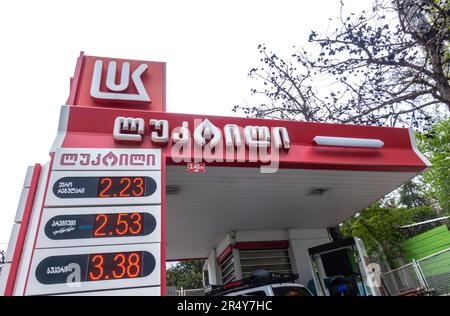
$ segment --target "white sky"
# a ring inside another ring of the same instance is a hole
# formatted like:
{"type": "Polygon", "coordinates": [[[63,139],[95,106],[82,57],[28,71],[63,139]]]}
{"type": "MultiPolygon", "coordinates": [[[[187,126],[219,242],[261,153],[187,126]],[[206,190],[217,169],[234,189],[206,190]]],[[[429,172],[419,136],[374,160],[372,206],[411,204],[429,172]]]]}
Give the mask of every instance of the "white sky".
{"type": "MultiPolygon", "coordinates": [[[[259,63],[257,44],[264,43],[277,52],[289,55],[292,45],[306,46],[310,30],[325,30],[329,24],[328,18],[338,16],[339,0],[306,1],[300,0],[182,1],[140,1],[136,0],[116,1],[43,1],[14,1],[0,1],[0,104],[5,111],[1,126],[3,148],[0,161],[3,171],[0,186],[2,205],[0,212],[0,249],[6,248],[27,166],[36,163],[45,163],[48,159],[48,152],[56,134],[60,105],[64,104],[69,92],[69,79],[73,74],[77,57],[82,49],[88,55],[160,61],[167,61],[167,111],[174,112],[225,115],[237,115],[230,111],[235,104],[253,103],[249,90],[255,83],[247,77],[248,71],[259,63]]],[[[357,12],[370,6],[373,0],[345,0],[345,9],[357,12]]]]}

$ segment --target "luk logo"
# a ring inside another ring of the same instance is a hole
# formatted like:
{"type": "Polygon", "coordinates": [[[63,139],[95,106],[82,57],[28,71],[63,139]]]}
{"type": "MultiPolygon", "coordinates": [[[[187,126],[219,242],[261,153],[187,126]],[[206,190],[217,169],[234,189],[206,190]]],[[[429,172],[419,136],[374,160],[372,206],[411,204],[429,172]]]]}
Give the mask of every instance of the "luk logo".
{"type": "Polygon", "coordinates": [[[106,77],[106,84],[107,92],[101,90],[101,84],[103,68],[103,60],[95,60],[90,93],[93,98],[97,99],[121,101],[132,101],[146,103],[150,103],[151,100],[143,84],[141,76],[148,68],[147,64],[143,63],[138,66],[131,75],[131,79],[136,89],[137,93],[132,93],[126,92],[130,85],[130,62],[122,62],[122,69],[119,83],[116,82],[117,72],[117,65],[116,61],[109,61],[106,77]]]}

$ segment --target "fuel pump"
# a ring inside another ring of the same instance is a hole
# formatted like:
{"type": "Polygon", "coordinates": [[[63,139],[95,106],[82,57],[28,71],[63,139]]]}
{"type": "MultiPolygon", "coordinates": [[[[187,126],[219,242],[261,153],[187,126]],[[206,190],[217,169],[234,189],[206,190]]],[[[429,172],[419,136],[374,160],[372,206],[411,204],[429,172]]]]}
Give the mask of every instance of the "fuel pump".
{"type": "Polygon", "coordinates": [[[335,241],[308,249],[315,287],[318,296],[377,296],[381,295],[377,280],[379,276],[379,267],[375,264],[370,263],[362,240],[356,237],[335,241]]]}

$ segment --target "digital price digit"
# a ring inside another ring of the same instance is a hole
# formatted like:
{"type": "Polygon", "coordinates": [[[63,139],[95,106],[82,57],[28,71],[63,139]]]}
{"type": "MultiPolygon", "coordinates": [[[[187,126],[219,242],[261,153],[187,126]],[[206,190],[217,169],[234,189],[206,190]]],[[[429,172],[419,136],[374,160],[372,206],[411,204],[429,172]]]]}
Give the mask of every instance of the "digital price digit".
{"type": "Polygon", "coordinates": [[[99,178],[98,197],[102,198],[117,197],[140,197],[144,195],[145,191],[145,181],[143,177],[103,177],[99,178]]]}
{"type": "Polygon", "coordinates": [[[114,279],[134,278],[142,276],[142,252],[122,252],[124,253],[119,253],[97,254],[89,256],[88,277],[88,281],[92,281],[114,279]]]}
{"type": "Polygon", "coordinates": [[[93,237],[122,236],[137,236],[142,235],[143,231],[144,221],[144,217],[142,213],[120,213],[116,214],[100,214],[96,215],[93,227],[93,237]]]}

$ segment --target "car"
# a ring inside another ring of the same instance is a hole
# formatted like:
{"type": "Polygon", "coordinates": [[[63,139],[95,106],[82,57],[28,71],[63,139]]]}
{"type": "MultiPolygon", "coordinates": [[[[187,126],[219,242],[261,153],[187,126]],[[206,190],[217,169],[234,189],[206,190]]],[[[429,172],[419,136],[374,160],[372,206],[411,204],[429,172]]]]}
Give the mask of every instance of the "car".
{"type": "Polygon", "coordinates": [[[312,296],[311,292],[304,286],[294,282],[298,278],[298,274],[283,274],[271,273],[264,270],[255,270],[249,278],[231,282],[223,285],[210,285],[205,291],[205,295],[210,296],[256,296],[260,297],[269,296],[312,296]]]}

